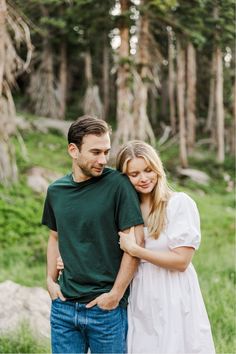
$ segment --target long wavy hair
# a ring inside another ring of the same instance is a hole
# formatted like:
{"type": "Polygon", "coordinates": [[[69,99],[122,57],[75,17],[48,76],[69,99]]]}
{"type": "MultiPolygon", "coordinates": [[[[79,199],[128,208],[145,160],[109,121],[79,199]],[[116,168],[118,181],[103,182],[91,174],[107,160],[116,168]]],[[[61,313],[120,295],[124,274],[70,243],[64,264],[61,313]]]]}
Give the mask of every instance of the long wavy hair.
{"type": "Polygon", "coordinates": [[[116,160],[116,168],[123,173],[127,173],[127,168],[128,162],[134,158],[143,158],[151,169],[157,174],[157,183],[151,193],[151,206],[148,218],[148,229],[149,235],[156,239],[158,238],[160,234],[163,230],[166,224],[166,209],[168,201],[172,193],[172,189],[168,185],[165,172],[161,161],[155,149],[150,145],[144,142],[138,140],[134,140],[124,144],[118,153],[116,160]]]}

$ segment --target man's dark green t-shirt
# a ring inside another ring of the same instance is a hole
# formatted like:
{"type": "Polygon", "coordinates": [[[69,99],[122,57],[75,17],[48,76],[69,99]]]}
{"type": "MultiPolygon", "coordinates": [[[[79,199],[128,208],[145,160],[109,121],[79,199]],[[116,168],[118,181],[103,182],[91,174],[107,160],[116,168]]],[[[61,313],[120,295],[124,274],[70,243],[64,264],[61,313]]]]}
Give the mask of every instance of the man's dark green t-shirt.
{"type": "MultiPolygon", "coordinates": [[[[45,202],[42,223],[58,233],[59,250],[64,263],[64,269],[59,279],[59,283],[63,294],[66,298],[74,298],[83,303],[87,303],[102,293],[110,291],[113,285],[120,267],[121,260],[123,253],[118,245],[119,238],[118,231],[126,229],[134,225],[143,224],[137,194],[127,177],[119,172],[109,168],[105,168],[101,176],[92,178],[82,182],[75,182],[71,173],[49,185],[45,202]]],[[[119,304],[127,305],[128,290],[119,304]]]]}

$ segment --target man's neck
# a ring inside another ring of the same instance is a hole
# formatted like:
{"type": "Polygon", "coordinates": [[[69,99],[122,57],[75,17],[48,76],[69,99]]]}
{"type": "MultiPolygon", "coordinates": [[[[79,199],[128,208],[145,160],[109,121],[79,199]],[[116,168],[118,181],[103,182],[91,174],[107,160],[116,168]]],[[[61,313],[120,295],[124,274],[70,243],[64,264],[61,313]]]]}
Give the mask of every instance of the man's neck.
{"type": "Polygon", "coordinates": [[[82,171],[77,169],[73,168],[72,175],[74,182],[81,182],[91,179],[91,177],[89,176],[84,175],[82,171]]]}

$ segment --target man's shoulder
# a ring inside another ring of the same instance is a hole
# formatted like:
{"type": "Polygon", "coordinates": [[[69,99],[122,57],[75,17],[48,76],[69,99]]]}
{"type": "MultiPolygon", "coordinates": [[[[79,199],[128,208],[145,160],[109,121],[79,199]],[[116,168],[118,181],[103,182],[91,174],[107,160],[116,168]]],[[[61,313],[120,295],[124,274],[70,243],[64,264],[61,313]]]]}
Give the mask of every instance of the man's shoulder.
{"type": "Polygon", "coordinates": [[[127,180],[129,184],[129,180],[127,176],[121,172],[117,170],[110,167],[107,167],[104,172],[104,176],[105,176],[111,180],[118,184],[127,183],[127,180]]]}
{"type": "Polygon", "coordinates": [[[48,191],[53,191],[54,189],[61,188],[71,185],[71,174],[66,174],[68,175],[63,176],[56,180],[51,183],[48,188],[48,191]]]}

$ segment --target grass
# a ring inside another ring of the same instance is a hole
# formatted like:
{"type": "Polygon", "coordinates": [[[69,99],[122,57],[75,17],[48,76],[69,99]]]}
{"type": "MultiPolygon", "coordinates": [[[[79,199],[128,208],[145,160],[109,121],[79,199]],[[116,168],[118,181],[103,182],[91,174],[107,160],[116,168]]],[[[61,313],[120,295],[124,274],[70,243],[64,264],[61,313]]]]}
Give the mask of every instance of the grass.
{"type": "MultiPolygon", "coordinates": [[[[198,161],[196,157],[191,159],[191,167],[195,166],[208,172],[211,178],[210,186],[200,186],[186,179],[180,182],[174,174],[178,159],[178,149],[174,146],[166,151],[161,152],[162,159],[172,178],[171,182],[175,189],[185,191],[196,201],[200,211],[202,228],[202,241],[200,249],[194,257],[194,262],[212,327],[217,353],[236,353],[235,332],[235,264],[234,213],[235,203],[233,193],[226,191],[227,184],[224,179],[225,172],[233,178],[234,173],[232,160],[228,159],[223,167],[217,165],[211,155],[205,152],[205,160],[198,161]]],[[[41,166],[63,174],[70,170],[70,159],[67,155],[65,138],[54,133],[42,134],[31,132],[23,135],[28,151],[28,161],[24,160],[19,145],[15,142],[18,164],[21,176],[19,182],[13,186],[6,188],[0,186],[0,282],[8,279],[27,286],[38,286],[45,287],[45,259],[48,231],[45,227],[41,227],[41,216],[44,196],[31,191],[26,184],[26,171],[33,166],[41,166]]],[[[18,332],[0,337],[0,353],[25,353],[48,352],[48,347],[39,345],[28,328],[23,326],[18,332]]]]}
{"type": "Polygon", "coordinates": [[[18,330],[12,332],[5,335],[0,336],[0,353],[49,353],[50,349],[49,342],[44,339],[39,340],[35,338],[29,327],[26,323],[22,323],[18,330]]]}
{"type": "Polygon", "coordinates": [[[236,349],[235,332],[235,271],[234,262],[235,258],[234,237],[234,213],[233,208],[229,206],[232,202],[232,195],[221,196],[213,194],[202,197],[194,196],[199,208],[201,214],[202,244],[194,259],[194,263],[199,277],[200,284],[208,312],[212,327],[214,339],[216,345],[217,353],[235,353],[236,349]]]}

